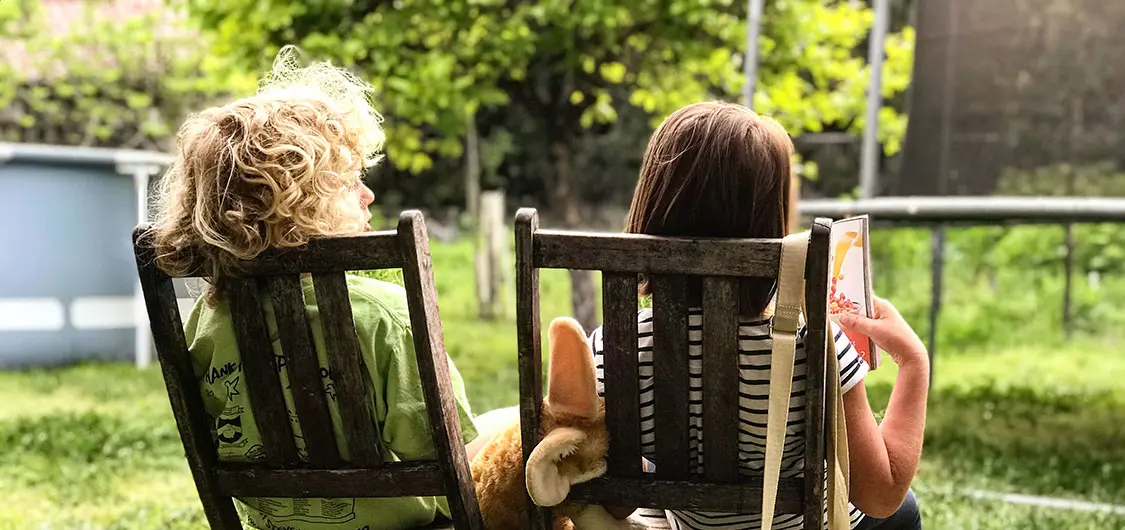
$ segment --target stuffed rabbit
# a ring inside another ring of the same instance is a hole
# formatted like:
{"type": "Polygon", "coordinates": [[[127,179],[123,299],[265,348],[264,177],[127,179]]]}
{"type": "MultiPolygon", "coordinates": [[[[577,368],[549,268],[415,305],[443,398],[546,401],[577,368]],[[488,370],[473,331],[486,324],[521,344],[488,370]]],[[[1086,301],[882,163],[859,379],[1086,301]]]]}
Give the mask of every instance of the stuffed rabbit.
{"type": "Polygon", "coordinates": [[[555,530],[605,530],[638,528],[637,524],[615,518],[601,506],[573,504],[565,501],[571,486],[605,474],[608,439],[605,423],[604,403],[597,395],[593,358],[582,327],[572,318],[559,318],[552,322],[549,330],[550,362],[547,396],[543,403],[540,430],[541,440],[534,450],[524,471],[519,427],[518,423],[497,434],[472,460],[471,469],[486,528],[490,530],[517,530],[525,527],[527,518],[524,489],[538,506],[553,507],[555,530]]]}

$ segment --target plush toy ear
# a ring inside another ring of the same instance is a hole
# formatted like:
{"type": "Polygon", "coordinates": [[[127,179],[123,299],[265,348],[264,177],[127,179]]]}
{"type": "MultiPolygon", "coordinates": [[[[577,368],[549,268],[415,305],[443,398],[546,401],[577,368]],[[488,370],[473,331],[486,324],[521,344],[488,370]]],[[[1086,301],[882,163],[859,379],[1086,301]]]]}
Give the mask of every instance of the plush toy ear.
{"type": "Polygon", "coordinates": [[[570,318],[558,318],[552,321],[549,332],[550,358],[547,401],[553,410],[590,418],[594,417],[597,412],[598,398],[596,388],[596,375],[593,356],[584,331],[578,322],[570,318]]]}
{"type": "Polygon", "coordinates": [[[539,442],[528,459],[526,470],[526,487],[531,498],[536,505],[546,507],[556,506],[564,500],[568,494],[571,484],[571,478],[562,476],[559,470],[559,465],[561,461],[575,452],[582,441],[586,440],[586,434],[579,430],[562,426],[551,431],[539,442]]]}

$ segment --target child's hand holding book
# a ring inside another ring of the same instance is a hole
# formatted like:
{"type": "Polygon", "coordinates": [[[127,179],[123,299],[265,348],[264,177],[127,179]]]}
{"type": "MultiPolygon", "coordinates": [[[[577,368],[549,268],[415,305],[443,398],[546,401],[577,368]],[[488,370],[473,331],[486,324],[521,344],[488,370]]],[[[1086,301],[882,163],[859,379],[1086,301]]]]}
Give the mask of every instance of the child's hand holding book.
{"type": "Polygon", "coordinates": [[[926,348],[918,336],[890,302],[878,297],[873,297],[874,305],[874,318],[868,318],[856,313],[848,313],[839,315],[839,324],[846,330],[852,330],[870,338],[880,350],[888,353],[899,367],[916,366],[928,368],[928,358],[926,348]]]}

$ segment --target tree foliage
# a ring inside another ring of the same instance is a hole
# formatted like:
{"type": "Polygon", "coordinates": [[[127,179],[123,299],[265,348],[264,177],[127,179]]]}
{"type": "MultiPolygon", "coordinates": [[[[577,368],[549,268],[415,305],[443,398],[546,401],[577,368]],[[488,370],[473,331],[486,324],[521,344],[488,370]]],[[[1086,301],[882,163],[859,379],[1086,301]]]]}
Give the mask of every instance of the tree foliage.
{"type": "Polygon", "coordinates": [[[197,110],[212,98],[246,82],[251,77],[216,76],[220,72],[232,73],[236,70],[215,68],[206,46],[195,33],[189,31],[173,10],[157,9],[120,17],[103,2],[87,2],[69,23],[47,19],[44,3],[32,1],[0,2],[0,40],[6,42],[7,60],[0,62],[0,110],[0,132],[5,140],[38,142],[71,145],[168,149],[170,137],[188,112],[197,110]]]}
{"type": "MultiPolygon", "coordinates": [[[[686,103],[712,98],[737,99],[743,83],[740,54],[745,44],[745,4],[732,0],[547,0],[532,3],[497,0],[298,1],[294,0],[184,0],[202,27],[213,28],[217,41],[216,54],[240,57],[243,67],[260,68],[282,44],[296,43],[316,56],[331,58],[357,68],[378,87],[382,106],[388,114],[389,154],[396,166],[418,172],[429,168],[437,157],[458,157],[467,123],[484,108],[523,103],[551,114],[533,116],[550,127],[544,131],[574,138],[586,128],[616,121],[619,97],[651,114],[653,122],[686,103]]],[[[860,127],[867,72],[861,48],[873,17],[868,9],[844,1],[790,0],[769,3],[761,44],[760,88],[755,98],[755,108],[778,119],[795,135],[834,123],[860,127]]],[[[908,30],[890,37],[884,89],[888,95],[902,91],[908,83],[913,34],[908,30]]],[[[889,108],[881,114],[888,151],[896,151],[904,129],[904,118],[889,108]]]]}
{"type": "MultiPolygon", "coordinates": [[[[316,55],[334,58],[359,69],[381,91],[381,105],[390,116],[387,151],[395,166],[417,173],[432,167],[436,158],[459,157],[468,123],[501,108],[494,121],[510,127],[514,118],[527,134],[516,136],[524,155],[535,153],[530,165],[546,164],[546,170],[537,172],[552,208],[567,226],[583,223],[582,189],[604,176],[578,167],[580,141],[617,120],[623,100],[649,114],[652,123],[685,104],[707,99],[735,99],[744,82],[741,71],[746,32],[744,3],[733,0],[544,0],[535,3],[506,0],[324,0],[317,2],[290,0],[184,0],[203,28],[214,28],[219,54],[237,57],[248,67],[262,65],[280,46],[295,43],[316,55]]],[[[860,124],[867,74],[860,48],[873,17],[868,9],[845,1],[789,0],[769,3],[761,42],[760,89],[755,95],[754,108],[777,119],[794,135],[819,129],[827,123],[860,124]]],[[[588,272],[572,272],[574,315],[587,327],[595,321],[593,285],[588,272]]],[[[907,34],[893,37],[886,86],[891,93],[901,90],[910,78],[901,70],[912,38],[907,34]]],[[[893,110],[884,109],[890,148],[897,149],[903,121],[893,110]]],[[[488,145],[492,123],[475,123],[488,145]]]]}

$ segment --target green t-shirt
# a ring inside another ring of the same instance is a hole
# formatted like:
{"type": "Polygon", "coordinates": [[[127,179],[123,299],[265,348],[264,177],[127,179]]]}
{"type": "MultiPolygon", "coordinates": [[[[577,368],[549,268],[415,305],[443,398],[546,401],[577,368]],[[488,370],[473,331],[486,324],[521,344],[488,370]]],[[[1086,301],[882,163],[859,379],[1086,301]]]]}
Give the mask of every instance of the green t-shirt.
{"type": "MultiPolygon", "coordinates": [[[[436,456],[420,383],[405,293],[401,287],[374,279],[349,276],[347,280],[357,334],[373,391],[375,420],[380,424],[385,458],[393,460],[433,460],[436,456]]],[[[196,303],[186,324],[186,338],[207,411],[212,418],[219,459],[227,461],[253,461],[265,457],[241,373],[242,365],[227,304],[223,301],[212,307],[201,300],[196,303]]],[[[411,528],[431,523],[437,512],[449,515],[445,497],[412,497],[408,498],[312,499],[240,498],[240,509],[253,527],[267,529],[320,530],[387,530],[411,528]]],[[[348,455],[326,356],[322,329],[311,280],[303,281],[307,310],[340,454],[348,455]]],[[[272,305],[265,295],[265,313],[299,453],[303,458],[308,455],[297,423],[272,305]]],[[[477,436],[461,376],[450,360],[450,374],[464,440],[470,442],[477,436]]]]}

